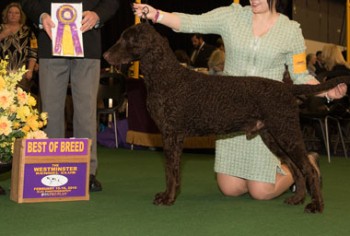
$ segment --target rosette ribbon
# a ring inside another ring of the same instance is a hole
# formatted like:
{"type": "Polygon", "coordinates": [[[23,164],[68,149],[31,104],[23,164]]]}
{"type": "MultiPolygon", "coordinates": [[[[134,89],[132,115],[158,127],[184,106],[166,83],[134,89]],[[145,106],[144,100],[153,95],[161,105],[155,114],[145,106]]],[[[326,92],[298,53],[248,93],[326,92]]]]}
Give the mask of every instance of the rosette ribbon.
{"type": "Polygon", "coordinates": [[[58,22],[57,31],[55,42],[54,50],[54,54],[59,55],[82,55],[83,53],[82,47],[80,41],[77,27],[75,23],[77,16],[77,11],[73,6],[69,5],[63,5],[58,8],[56,14],[58,22]]]}

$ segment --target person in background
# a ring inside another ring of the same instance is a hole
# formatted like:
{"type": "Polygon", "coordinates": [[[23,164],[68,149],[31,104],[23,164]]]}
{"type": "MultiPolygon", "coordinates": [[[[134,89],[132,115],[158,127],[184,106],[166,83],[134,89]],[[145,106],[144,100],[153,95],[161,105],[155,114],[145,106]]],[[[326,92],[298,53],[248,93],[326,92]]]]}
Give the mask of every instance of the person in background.
{"type": "Polygon", "coordinates": [[[2,13],[2,23],[0,26],[0,51],[1,59],[5,59],[8,60],[8,70],[12,71],[16,71],[24,66],[27,70],[19,84],[20,87],[29,92],[33,84],[33,75],[36,69],[35,67],[37,60],[37,40],[35,35],[32,31],[30,27],[26,25],[26,16],[22,10],[20,3],[13,2],[13,3],[8,4],[2,13]]]}
{"type": "Polygon", "coordinates": [[[323,58],[324,66],[327,71],[324,75],[327,79],[333,78],[339,76],[346,75],[350,75],[350,64],[346,62],[346,61],[342,53],[342,52],[338,46],[334,44],[326,44],[323,48],[322,52],[323,58]]]}
{"type": "Polygon", "coordinates": [[[193,51],[190,58],[191,60],[191,66],[195,68],[208,68],[208,61],[211,54],[215,49],[215,46],[206,43],[203,38],[203,35],[199,34],[193,34],[191,38],[192,43],[193,47],[193,51]]]}
{"type": "Polygon", "coordinates": [[[218,38],[216,44],[217,49],[213,51],[208,61],[209,73],[209,74],[216,75],[222,75],[223,71],[224,71],[225,57],[225,49],[224,44],[221,38],[218,38]]]}
{"type": "MultiPolygon", "coordinates": [[[[205,34],[217,34],[221,36],[225,45],[225,59],[224,74],[236,76],[258,76],[280,81],[285,70],[285,64],[288,66],[292,80],[297,84],[319,84],[317,80],[308,73],[306,65],[305,44],[299,24],[288,19],[285,15],[281,14],[283,4],[282,0],[250,0],[250,6],[243,7],[234,3],[228,6],[220,7],[209,12],[199,15],[165,12],[145,4],[133,4],[134,12],[138,17],[144,17],[143,10],[146,6],[148,10],[146,17],[154,22],[162,24],[171,28],[176,31],[185,33],[194,32],[205,34]]],[[[239,196],[248,192],[253,199],[268,200],[276,197],[288,190],[294,181],[289,168],[285,165],[281,165],[280,161],[267,148],[259,136],[248,141],[244,135],[236,133],[224,136],[216,141],[215,171],[217,172],[217,182],[222,193],[228,196],[239,196]]],[[[344,83],[331,90],[323,92],[319,96],[331,98],[343,97],[348,87],[344,83]]],[[[315,155],[308,155],[310,161],[320,175],[315,155]]]]}
{"type": "MultiPolygon", "coordinates": [[[[350,65],[345,59],[342,53],[342,52],[338,46],[334,44],[326,44],[323,48],[322,53],[325,67],[327,71],[323,75],[325,80],[326,80],[341,76],[349,76],[350,74],[350,65]]],[[[350,90],[348,90],[347,93],[348,97],[346,99],[345,97],[340,100],[343,100],[349,99],[350,94],[350,90]]],[[[348,101],[347,104],[349,104],[348,101]]]]}
{"type": "MultiPolygon", "coordinates": [[[[65,121],[64,116],[65,102],[68,84],[70,83],[72,94],[74,110],[73,127],[73,137],[80,138],[88,138],[92,140],[91,158],[90,165],[90,181],[89,183],[90,191],[102,191],[102,184],[96,179],[97,163],[97,145],[96,141],[97,123],[96,115],[97,99],[97,95],[100,75],[101,43],[101,26],[114,15],[119,5],[119,0],[99,0],[81,1],[83,10],[80,29],[82,32],[84,57],[56,57],[52,56],[52,30],[55,26],[51,16],[51,8],[51,4],[58,2],[53,0],[21,0],[22,6],[28,17],[42,29],[39,33],[38,39],[39,51],[39,78],[43,112],[48,112],[48,124],[45,130],[50,138],[65,138],[65,121]]],[[[72,0],[65,0],[64,3],[75,3],[78,1],[72,0]]]]}
{"type": "Polygon", "coordinates": [[[317,51],[316,54],[316,59],[315,66],[316,70],[315,72],[317,75],[327,70],[325,69],[323,60],[322,51],[317,51]]]}
{"type": "Polygon", "coordinates": [[[310,74],[311,75],[315,77],[316,77],[316,69],[315,64],[317,59],[315,54],[311,53],[309,53],[306,57],[307,68],[310,74]]]}
{"type": "MultiPolygon", "coordinates": [[[[325,44],[322,50],[323,59],[325,67],[327,71],[321,74],[324,81],[337,77],[342,76],[350,76],[350,65],[345,59],[342,52],[338,46],[334,44],[325,44]]],[[[349,132],[345,130],[349,130],[350,124],[349,120],[346,120],[350,118],[350,90],[348,90],[347,95],[342,98],[331,101],[327,101],[326,104],[329,110],[329,114],[335,117],[347,118],[340,121],[342,125],[341,126],[344,131],[345,136],[349,132]]]]}
{"type": "Polygon", "coordinates": [[[176,49],[174,53],[176,57],[180,64],[184,66],[185,67],[189,67],[191,63],[190,59],[185,50],[180,49],[176,49]]]}

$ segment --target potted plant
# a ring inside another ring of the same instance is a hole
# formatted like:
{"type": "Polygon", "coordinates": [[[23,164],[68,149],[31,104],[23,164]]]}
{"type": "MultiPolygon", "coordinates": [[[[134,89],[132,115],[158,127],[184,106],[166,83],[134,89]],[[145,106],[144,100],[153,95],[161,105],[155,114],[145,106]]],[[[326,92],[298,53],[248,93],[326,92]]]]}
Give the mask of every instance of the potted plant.
{"type": "Polygon", "coordinates": [[[11,166],[15,140],[21,138],[47,138],[46,134],[41,129],[47,124],[47,113],[43,112],[41,114],[36,107],[36,99],[17,85],[19,81],[23,78],[23,75],[26,71],[24,67],[16,71],[8,71],[7,66],[8,62],[5,60],[0,60],[0,173],[2,173],[10,170],[11,166]]]}

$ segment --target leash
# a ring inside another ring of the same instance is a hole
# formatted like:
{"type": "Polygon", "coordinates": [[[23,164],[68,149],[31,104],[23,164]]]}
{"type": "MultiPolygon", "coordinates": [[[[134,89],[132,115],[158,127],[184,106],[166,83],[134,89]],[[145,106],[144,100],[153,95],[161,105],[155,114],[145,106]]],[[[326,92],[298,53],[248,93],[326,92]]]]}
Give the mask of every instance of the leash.
{"type": "MultiPolygon", "coordinates": [[[[149,8],[146,6],[142,8],[142,17],[139,19],[141,19],[141,23],[145,23],[149,24],[149,18],[148,20],[147,16],[149,12],[149,8]]],[[[130,5],[133,12],[135,12],[135,8],[134,10],[133,5],[134,1],[132,0],[130,0],[130,5]]],[[[148,4],[148,1],[146,0],[145,3],[146,4],[148,4]]]]}

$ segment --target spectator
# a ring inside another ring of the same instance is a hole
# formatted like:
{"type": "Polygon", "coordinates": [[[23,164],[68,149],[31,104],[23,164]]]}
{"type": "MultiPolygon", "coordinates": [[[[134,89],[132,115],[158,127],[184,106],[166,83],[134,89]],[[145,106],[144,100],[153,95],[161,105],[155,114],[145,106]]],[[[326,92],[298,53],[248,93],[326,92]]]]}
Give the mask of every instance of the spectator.
{"type": "Polygon", "coordinates": [[[2,13],[2,18],[3,22],[0,26],[0,51],[1,59],[8,59],[8,69],[11,71],[16,71],[24,66],[28,71],[24,75],[23,79],[19,82],[19,86],[21,86],[24,90],[29,91],[35,82],[32,80],[35,72],[35,67],[37,60],[37,40],[35,35],[32,31],[30,27],[25,24],[26,20],[26,17],[19,3],[13,2],[6,6],[2,13]]]}
{"type": "Polygon", "coordinates": [[[322,51],[317,51],[316,54],[316,60],[315,65],[316,71],[314,72],[318,75],[323,72],[327,70],[325,69],[322,55],[322,51]]]}
{"type": "Polygon", "coordinates": [[[217,39],[216,46],[217,47],[212,53],[209,59],[208,64],[209,70],[209,74],[218,75],[222,75],[224,70],[225,58],[225,49],[223,41],[221,37],[217,39]]]}
{"type": "Polygon", "coordinates": [[[200,34],[194,34],[191,38],[192,43],[193,47],[193,51],[190,58],[191,60],[191,65],[196,68],[207,68],[208,70],[208,61],[211,54],[215,49],[215,47],[205,42],[202,35],[200,34]]]}
{"type": "Polygon", "coordinates": [[[177,49],[179,50],[175,50],[175,52],[174,52],[176,57],[180,64],[186,67],[189,67],[191,63],[190,59],[185,50],[177,49]]]}
{"type": "Polygon", "coordinates": [[[315,54],[311,53],[309,53],[306,57],[307,68],[310,74],[311,75],[315,77],[316,77],[316,69],[315,64],[317,59],[315,54]]]}

